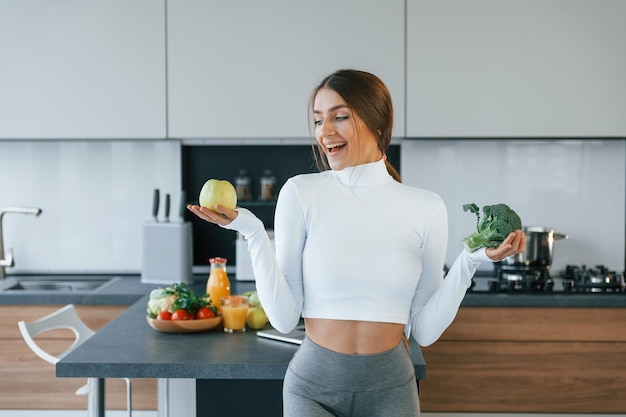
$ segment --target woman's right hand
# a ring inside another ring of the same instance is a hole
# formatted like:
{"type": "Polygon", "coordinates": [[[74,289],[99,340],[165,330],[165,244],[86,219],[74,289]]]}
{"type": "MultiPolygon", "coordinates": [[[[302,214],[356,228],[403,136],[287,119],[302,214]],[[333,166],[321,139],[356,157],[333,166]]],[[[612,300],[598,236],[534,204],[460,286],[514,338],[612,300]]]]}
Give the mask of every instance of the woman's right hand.
{"type": "Polygon", "coordinates": [[[492,247],[486,249],[486,254],[492,261],[496,262],[500,261],[509,256],[520,253],[525,251],[526,245],[526,236],[524,232],[520,230],[515,231],[510,233],[500,245],[494,248],[492,247]]]}
{"type": "Polygon", "coordinates": [[[225,226],[229,224],[236,218],[238,214],[237,210],[231,210],[219,205],[215,208],[220,211],[218,212],[214,211],[205,207],[202,207],[198,205],[188,205],[187,208],[197,216],[202,219],[208,222],[216,224],[221,226],[225,226]]]}

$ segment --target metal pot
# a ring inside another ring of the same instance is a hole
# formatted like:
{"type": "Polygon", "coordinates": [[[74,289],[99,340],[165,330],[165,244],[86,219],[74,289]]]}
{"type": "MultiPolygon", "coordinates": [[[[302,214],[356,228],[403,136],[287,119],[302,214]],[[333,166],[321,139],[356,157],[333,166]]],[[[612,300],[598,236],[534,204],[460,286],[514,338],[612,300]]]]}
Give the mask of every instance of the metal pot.
{"type": "Polygon", "coordinates": [[[532,227],[524,227],[523,230],[526,236],[526,247],[525,251],[508,257],[499,262],[502,266],[525,267],[532,267],[542,269],[548,269],[552,263],[553,255],[553,244],[555,240],[568,238],[568,234],[557,233],[551,228],[534,226],[532,227]]]}

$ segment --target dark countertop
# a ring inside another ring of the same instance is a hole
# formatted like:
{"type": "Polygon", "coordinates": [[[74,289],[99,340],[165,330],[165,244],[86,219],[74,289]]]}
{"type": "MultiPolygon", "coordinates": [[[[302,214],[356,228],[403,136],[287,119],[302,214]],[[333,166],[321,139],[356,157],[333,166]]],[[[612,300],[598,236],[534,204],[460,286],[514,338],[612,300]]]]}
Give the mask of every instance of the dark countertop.
{"type": "MultiPolygon", "coordinates": [[[[124,275],[120,274],[102,275],[68,275],[61,274],[57,275],[40,275],[44,278],[62,281],[66,278],[90,280],[111,280],[96,290],[53,291],[45,290],[2,290],[2,281],[0,281],[0,305],[62,305],[71,303],[78,305],[131,305],[155,288],[167,286],[169,284],[150,284],[142,283],[139,275],[135,274],[124,275]]],[[[255,290],[255,282],[239,282],[231,279],[231,287],[234,292],[243,292],[255,290]]],[[[207,278],[207,274],[197,274],[190,286],[198,293],[203,293],[207,278]]],[[[24,276],[30,279],[37,279],[38,276],[24,276]]],[[[8,278],[23,278],[16,275],[8,278]]]]}
{"type": "MultiPolygon", "coordinates": [[[[110,378],[114,377],[147,378],[237,379],[283,379],[288,363],[297,349],[297,345],[259,338],[254,330],[238,334],[227,334],[220,330],[214,330],[203,333],[181,334],[161,333],[151,328],[146,321],[146,307],[148,299],[146,295],[55,365],[57,377],[87,377],[110,378]]],[[[411,351],[418,379],[424,379],[426,375],[425,363],[419,347],[413,345],[411,351]]]]}
{"type": "Polygon", "coordinates": [[[605,293],[587,292],[564,292],[563,280],[558,274],[550,277],[553,281],[553,289],[548,292],[489,292],[489,282],[498,280],[492,272],[478,272],[474,275],[474,287],[466,294],[461,307],[557,307],[590,308],[626,308],[626,292],[605,293]]]}
{"type": "Polygon", "coordinates": [[[540,293],[536,294],[520,293],[476,293],[468,292],[465,297],[462,303],[461,307],[560,307],[583,308],[626,308],[626,293],[608,293],[604,294],[590,293],[540,293]]]}
{"type": "MultiPolygon", "coordinates": [[[[0,305],[32,305],[36,304],[47,305],[55,304],[63,305],[68,303],[90,305],[131,305],[153,289],[165,285],[142,284],[139,275],[117,275],[88,275],[90,279],[113,278],[112,282],[96,291],[76,291],[70,292],[48,291],[0,291],[0,305]]],[[[492,293],[484,291],[478,292],[469,291],[466,296],[461,307],[564,307],[583,308],[587,307],[608,308],[626,308],[626,293],[601,294],[595,293],[565,293],[556,291],[551,293],[492,293]]],[[[254,290],[254,282],[230,280],[234,290],[242,289],[238,292],[254,290]]],[[[207,278],[206,274],[199,274],[194,277],[193,287],[200,291],[205,283],[207,278]]],[[[63,275],[58,275],[61,280],[63,275]]]]}

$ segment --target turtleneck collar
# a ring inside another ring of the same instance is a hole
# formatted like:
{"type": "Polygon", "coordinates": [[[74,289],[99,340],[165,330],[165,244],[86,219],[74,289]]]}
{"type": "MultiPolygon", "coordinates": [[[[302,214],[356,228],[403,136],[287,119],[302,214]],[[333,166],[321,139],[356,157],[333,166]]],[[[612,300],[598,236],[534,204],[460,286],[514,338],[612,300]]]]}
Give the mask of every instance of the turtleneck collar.
{"type": "Polygon", "coordinates": [[[333,170],[331,171],[341,184],[352,187],[363,187],[384,185],[389,182],[393,181],[393,179],[387,170],[384,159],[382,158],[378,161],[344,168],[343,170],[333,170]]]}

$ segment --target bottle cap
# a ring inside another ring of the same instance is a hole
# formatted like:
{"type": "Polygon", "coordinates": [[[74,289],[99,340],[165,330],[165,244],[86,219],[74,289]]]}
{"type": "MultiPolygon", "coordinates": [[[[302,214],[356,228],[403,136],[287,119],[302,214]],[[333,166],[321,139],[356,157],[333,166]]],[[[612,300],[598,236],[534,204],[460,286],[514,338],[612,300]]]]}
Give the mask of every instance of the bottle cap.
{"type": "Polygon", "coordinates": [[[210,258],[209,261],[211,263],[225,264],[227,261],[227,259],[226,258],[218,257],[213,257],[215,258],[210,258]]]}

